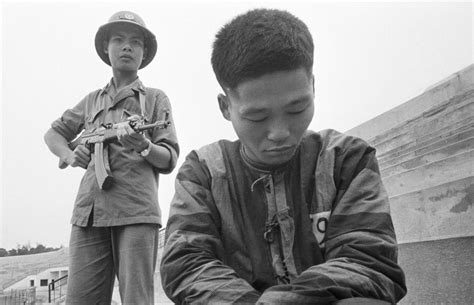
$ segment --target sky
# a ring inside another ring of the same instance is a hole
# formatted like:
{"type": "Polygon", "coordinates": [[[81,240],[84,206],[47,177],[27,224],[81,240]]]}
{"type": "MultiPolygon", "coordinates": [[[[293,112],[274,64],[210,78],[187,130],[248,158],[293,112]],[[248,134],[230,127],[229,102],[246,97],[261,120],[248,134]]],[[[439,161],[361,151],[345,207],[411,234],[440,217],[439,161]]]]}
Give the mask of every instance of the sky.
{"type": "Polygon", "coordinates": [[[130,10],[140,15],[157,38],[158,50],[153,62],[138,73],[144,85],[162,89],[170,99],[181,150],[177,168],[170,174],[160,176],[159,198],[164,224],[167,220],[177,170],[191,150],[221,139],[236,139],[231,124],[221,116],[216,97],[221,91],[215,79],[210,62],[211,48],[215,33],[233,17],[250,9],[263,7],[285,9],[302,19],[312,32],[315,45],[315,115],[309,129],[316,130],[330,128],[346,131],[419,95],[427,88],[473,63],[473,2],[405,2],[253,1],[190,1],[102,2],[83,1],[27,2],[1,1],[1,129],[0,248],[10,249],[25,244],[57,247],[68,245],[74,199],[84,170],[77,168],[58,169],[58,160],[48,149],[42,137],[52,123],[63,111],[74,106],[89,92],[104,86],[111,79],[111,68],[101,61],[94,48],[94,39],[97,29],[119,10],[130,10]]]}

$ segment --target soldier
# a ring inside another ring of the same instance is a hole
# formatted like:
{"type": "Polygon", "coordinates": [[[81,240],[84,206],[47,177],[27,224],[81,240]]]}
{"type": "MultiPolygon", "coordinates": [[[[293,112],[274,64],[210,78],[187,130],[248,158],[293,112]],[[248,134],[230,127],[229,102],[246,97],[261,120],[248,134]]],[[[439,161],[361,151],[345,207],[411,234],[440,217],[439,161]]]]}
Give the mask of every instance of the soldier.
{"type": "Polygon", "coordinates": [[[86,169],[78,191],[71,222],[69,279],[68,280],[67,303],[95,304],[110,304],[116,275],[118,279],[121,299],[124,304],[154,304],[154,273],[157,257],[158,231],[161,226],[161,213],[158,202],[158,193],[159,174],[170,173],[175,167],[179,151],[169,100],[163,91],[144,86],[138,77],[138,70],[147,66],[155,56],[157,49],[156,38],[137,14],[129,11],[122,11],[114,14],[107,23],[99,28],[95,37],[95,48],[100,58],[112,68],[112,79],[104,88],[91,92],[74,107],[65,111],[60,118],[54,121],[45,135],[45,141],[51,151],[65,164],[86,169]],[[85,145],[79,145],[72,151],[68,145],[81,131],[96,128],[105,124],[121,122],[134,115],[144,116],[148,122],[157,122],[166,111],[172,125],[165,129],[157,128],[141,133],[124,124],[117,132],[119,141],[107,144],[104,148],[108,154],[108,160],[113,177],[113,184],[105,190],[100,188],[95,173],[97,165],[91,157],[91,152],[85,145]]]}
{"type": "Polygon", "coordinates": [[[162,284],[167,295],[176,303],[313,304],[327,304],[343,299],[366,297],[359,304],[371,301],[395,303],[406,294],[404,274],[397,262],[397,244],[390,214],[388,198],[381,180],[374,149],[361,139],[330,130],[317,133],[307,130],[314,113],[313,41],[307,26],[302,21],[286,11],[267,9],[257,9],[238,16],[219,30],[213,45],[212,64],[217,79],[224,92],[217,96],[223,118],[231,122],[238,137],[237,141],[222,140],[193,151],[188,155],[177,176],[176,187],[166,231],[166,243],[161,262],[162,284]]]}

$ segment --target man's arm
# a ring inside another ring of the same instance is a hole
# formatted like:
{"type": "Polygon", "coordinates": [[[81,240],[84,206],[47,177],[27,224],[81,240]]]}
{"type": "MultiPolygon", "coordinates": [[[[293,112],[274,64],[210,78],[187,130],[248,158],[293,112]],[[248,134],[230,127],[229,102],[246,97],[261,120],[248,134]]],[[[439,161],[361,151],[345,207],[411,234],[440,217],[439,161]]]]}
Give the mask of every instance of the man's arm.
{"type": "Polygon", "coordinates": [[[366,145],[365,142],[351,139],[350,148],[338,150],[334,155],[334,189],[337,190],[326,232],[324,253],[326,262],[322,264],[311,267],[300,274],[298,278],[288,285],[281,285],[272,287],[266,290],[259,301],[284,304],[311,302],[332,302],[340,299],[356,297],[365,297],[383,300],[394,303],[401,299],[406,293],[405,281],[403,272],[397,264],[397,248],[394,230],[390,215],[388,197],[383,186],[379,172],[374,150],[366,145]]]}
{"type": "Polygon", "coordinates": [[[51,128],[48,129],[44,136],[44,140],[51,152],[60,158],[60,164],[65,163],[73,167],[78,167],[87,168],[90,161],[90,157],[91,153],[89,149],[83,145],[78,145],[72,151],[69,144],[84,128],[85,114],[84,110],[87,101],[93,93],[91,93],[80,101],[79,103],[72,108],[67,110],[57,119],[51,124],[51,128]]]}
{"type": "Polygon", "coordinates": [[[260,295],[251,285],[237,275],[235,271],[223,262],[224,252],[219,233],[220,218],[213,200],[210,190],[210,176],[204,165],[199,162],[196,154],[192,152],[188,157],[179,171],[176,181],[176,191],[172,204],[166,232],[167,239],[161,262],[161,273],[164,290],[170,299],[177,303],[254,303],[260,295]]]}
{"type": "Polygon", "coordinates": [[[176,130],[171,104],[165,93],[158,89],[157,95],[155,96],[157,104],[156,113],[156,120],[165,120],[169,122],[168,127],[159,129],[156,127],[150,135],[150,139],[152,144],[149,155],[145,159],[158,169],[161,174],[167,174],[172,172],[176,165],[180,150],[179,148],[176,130]]]}
{"type": "Polygon", "coordinates": [[[62,135],[52,128],[50,128],[45,134],[44,138],[45,142],[52,153],[60,158],[60,163],[64,162],[72,167],[76,167],[87,168],[91,158],[91,153],[89,149],[83,145],[79,145],[72,151],[69,147],[69,143],[62,135]]]}
{"type": "Polygon", "coordinates": [[[117,131],[119,140],[122,145],[127,148],[136,151],[138,154],[146,149],[150,149],[148,153],[144,158],[153,166],[159,168],[168,168],[172,157],[171,152],[166,148],[160,145],[155,144],[145,137],[143,133],[136,132],[130,126],[126,125],[121,129],[117,131]]]}

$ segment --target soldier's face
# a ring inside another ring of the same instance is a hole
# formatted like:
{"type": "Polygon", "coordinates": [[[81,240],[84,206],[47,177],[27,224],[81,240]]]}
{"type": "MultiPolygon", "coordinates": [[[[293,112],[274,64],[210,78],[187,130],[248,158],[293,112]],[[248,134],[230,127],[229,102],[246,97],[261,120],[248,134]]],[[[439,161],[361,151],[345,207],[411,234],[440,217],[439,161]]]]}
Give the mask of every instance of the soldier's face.
{"type": "Polygon", "coordinates": [[[145,54],[143,33],[134,27],[127,25],[121,25],[109,33],[109,40],[106,49],[106,53],[108,54],[112,68],[121,71],[137,71],[140,66],[145,54]]]}

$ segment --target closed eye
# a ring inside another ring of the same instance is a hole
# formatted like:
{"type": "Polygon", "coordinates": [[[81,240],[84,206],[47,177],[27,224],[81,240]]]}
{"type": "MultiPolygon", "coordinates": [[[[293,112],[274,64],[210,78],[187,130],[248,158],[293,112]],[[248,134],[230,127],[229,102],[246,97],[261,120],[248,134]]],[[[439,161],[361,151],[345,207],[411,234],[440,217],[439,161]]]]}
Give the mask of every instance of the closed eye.
{"type": "Polygon", "coordinates": [[[268,116],[268,110],[259,108],[249,108],[251,109],[246,109],[241,112],[241,114],[242,118],[252,122],[260,122],[265,120],[268,116]]]}
{"type": "Polygon", "coordinates": [[[264,121],[267,117],[266,116],[264,117],[245,117],[246,120],[253,122],[260,122],[264,121]]]}
{"type": "Polygon", "coordinates": [[[287,110],[287,113],[292,114],[296,114],[294,115],[300,114],[306,111],[310,104],[305,104],[303,105],[299,105],[295,107],[291,108],[287,110]]]}
{"type": "Polygon", "coordinates": [[[299,114],[303,112],[311,105],[311,101],[312,101],[310,96],[306,96],[295,100],[285,107],[287,113],[292,114],[299,114]]]}
{"type": "Polygon", "coordinates": [[[303,113],[306,109],[308,107],[306,107],[303,109],[294,111],[290,111],[287,113],[292,114],[298,114],[303,113]]]}

